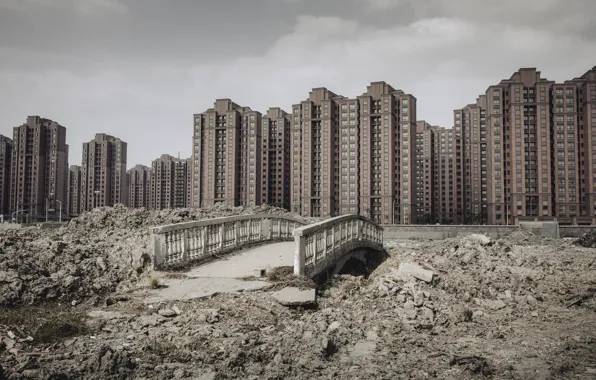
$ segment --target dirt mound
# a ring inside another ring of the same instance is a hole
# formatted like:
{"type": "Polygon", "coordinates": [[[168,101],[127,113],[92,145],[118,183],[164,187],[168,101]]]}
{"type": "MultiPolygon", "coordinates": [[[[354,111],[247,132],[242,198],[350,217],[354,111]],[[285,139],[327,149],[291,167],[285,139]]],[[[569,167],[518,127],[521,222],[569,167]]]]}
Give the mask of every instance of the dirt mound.
{"type": "Polygon", "coordinates": [[[574,242],[575,245],[587,248],[596,248],[596,232],[594,231],[590,231],[577,238],[574,242]]]}
{"type": "MultiPolygon", "coordinates": [[[[470,379],[477,378],[514,379],[591,379],[596,373],[596,258],[591,250],[561,241],[554,243],[522,234],[495,241],[482,234],[438,241],[401,241],[386,245],[391,256],[368,276],[338,275],[326,287],[317,289],[318,308],[295,309],[280,305],[268,291],[222,294],[204,300],[147,305],[141,299],[115,296],[113,305],[89,309],[86,333],[47,343],[29,339],[31,329],[20,327],[18,321],[0,321],[0,363],[6,368],[28,377],[63,379],[149,379],[160,378],[213,380],[218,379],[397,379],[470,379]]],[[[292,276],[289,268],[280,268],[270,273],[272,281],[285,282],[292,276]]],[[[70,320],[78,323],[79,310],[75,306],[70,320]]],[[[35,319],[29,326],[42,325],[35,319]]]]}
{"type": "Polygon", "coordinates": [[[0,232],[0,305],[32,304],[40,301],[55,300],[77,301],[132,286],[151,265],[151,253],[149,227],[218,217],[258,213],[295,216],[284,210],[264,205],[249,208],[218,206],[206,209],[183,209],[156,211],[141,209],[129,209],[122,206],[98,209],[85,213],[61,228],[54,230],[41,230],[34,227],[0,232]]]}

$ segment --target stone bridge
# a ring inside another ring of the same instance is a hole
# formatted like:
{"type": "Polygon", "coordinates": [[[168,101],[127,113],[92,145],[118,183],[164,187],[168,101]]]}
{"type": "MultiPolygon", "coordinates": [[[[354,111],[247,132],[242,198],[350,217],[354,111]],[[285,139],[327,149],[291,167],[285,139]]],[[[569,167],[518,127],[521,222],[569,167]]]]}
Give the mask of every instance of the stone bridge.
{"type": "Polygon", "coordinates": [[[363,249],[383,252],[383,227],[361,216],[355,215],[346,215],[328,219],[317,223],[306,225],[303,221],[284,216],[261,214],[227,217],[155,227],[151,231],[153,241],[154,267],[158,270],[186,267],[210,260],[228,252],[253,245],[259,245],[250,250],[243,261],[225,262],[216,270],[225,272],[229,276],[241,277],[246,274],[247,269],[252,272],[259,267],[274,267],[293,262],[295,275],[305,275],[313,278],[343,264],[355,252],[362,254],[363,249]],[[274,247],[274,253],[265,243],[273,243],[281,241],[289,242],[274,247]],[[252,264],[254,268],[246,268],[252,264]]]}

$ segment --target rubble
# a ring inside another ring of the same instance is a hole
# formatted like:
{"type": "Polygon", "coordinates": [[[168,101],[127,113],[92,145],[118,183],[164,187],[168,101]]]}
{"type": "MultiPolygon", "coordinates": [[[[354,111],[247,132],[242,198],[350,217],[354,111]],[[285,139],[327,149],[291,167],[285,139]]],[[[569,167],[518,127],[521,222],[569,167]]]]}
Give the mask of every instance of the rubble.
{"type": "MultiPolygon", "coordinates": [[[[68,311],[85,313],[89,331],[46,342],[31,341],[17,314],[7,319],[0,310],[0,362],[9,375],[14,372],[43,379],[250,379],[387,379],[552,378],[590,378],[596,366],[596,257],[592,249],[580,247],[568,241],[549,241],[521,232],[503,239],[495,240],[479,236],[432,241],[401,241],[388,244],[390,257],[368,276],[340,274],[323,286],[288,288],[283,270],[266,275],[286,288],[277,293],[308,294],[308,300],[316,299],[316,305],[309,308],[286,307],[273,297],[269,289],[218,295],[188,302],[147,304],[130,293],[110,294],[111,302],[67,304],[68,311]]],[[[114,262],[109,255],[102,255],[109,272],[114,262]]]]}
{"type": "Polygon", "coordinates": [[[596,231],[590,231],[586,233],[585,233],[574,241],[574,244],[582,247],[589,248],[596,248],[596,231]]]}
{"type": "Polygon", "coordinates": [[[411,263],[400,263],[399,267],[396,272],[396,275],[400,277],[405,275],[406,276],[411,276],[419,280],[427,282],[431,282],[433,278],[434,273],[431,271],[423,268],[419,265],[411,263]]]}
{"type": "Polygon", "coordinates": [[[287,306],[311,306],[316,304],[316,293],[315,289],[310,289],[302,290],[298,288],[294,287],[286,287],[281,290],[272,294],[272,296],[276,301],[282,305],[287,306]]]}
{"type": "Polygon", "coordinates": [[[38,229],[34,227],[0,231],[0,305],[31,304],[51,300],[77,301],[118,291],[123,291],[134,286],[151,271],[151,252],[149,227],[226,216],[249,214],[263,214],[288,215],[300,218],[281,209],[264,205],[250,208],[218,206],[206,209],[181,209],[157,211],[142,209],[129,209],[121,206],[100,208],[85,213],[58,229],[38,229]]]}

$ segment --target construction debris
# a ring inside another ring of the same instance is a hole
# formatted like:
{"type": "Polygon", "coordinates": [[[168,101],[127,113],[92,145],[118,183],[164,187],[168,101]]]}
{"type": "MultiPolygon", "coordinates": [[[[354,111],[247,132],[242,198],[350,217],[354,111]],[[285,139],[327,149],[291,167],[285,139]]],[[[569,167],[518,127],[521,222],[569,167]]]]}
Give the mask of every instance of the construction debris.
{"type": "Polygon", "coordinates": [[[287,306],[311,306],[316,304],[316,293],[315,289],[310,289],[302,290],[298,288],[292,287],[286,287],[279,291],[272,294],[272,296],[276,301],[282,305],[287,306]]]}
{"type": "Polygon", "coordinates": [[[0,231],[0,305],[6,306],[28,304],[51,300],[71,301],[83,300],[117,291],[121,292],[133,287],[150,273],[152,265],[152,252],[149,227],[218,217],[249,214],[263,214],[286,215],[303,219],[282,209],[264,205],[250,208],[218,206],[206,209],[183,209],[156,211],[142,209],[129,209],[122,206],[95,209],[71,221],[63,227],[55,230],[31,228],[0,231]]]}
{"type": "Polygon", "coordinates": [[[129,261],[138,251],[131,243],[144,244],[146,225],[190,218],[154,215],[144,211],[135,217],[132,210],[122,211],[124,222],[109,209],[78,222],[82,232],[71,226],[24,243],[30,232],[3,233],[1,270],[6,279],[18,278],[21,284],[13,290],[11,281],[0,284],[4,300],[14,300],[13,306],[35,300],[37,309],[48,307],[48,313],[32,313],[29,305],[0,314],[0,362],[6,377],[35,376],[40,379],[269,379],[463,379],[484,377],[526,379],[590,379],[596,366],[596,258],[593,249],[577,246],[569,241],[549,241],[521,231],[498,241],[480,236],[432,241],[398,241],[388,244],[390,257],[368,276],[339,274],[322,287],[290,285],[292,273],[288,268],[272,270],[265,275],[276,286],[285,286],[273,298],[270,289],[218,295],[186,302],[149,304],[134,293],[117,292],[132,269],[134,280],[140,276],[129,261]],[[49,294],[58,300],[79,297],[83,302],[60,306],[60,314],[51,314],[51,306],[37,303],[49,294]],[[83,294],[106,294],[112,302],[84,302],[83,294]],[[77,286],[66,288],[62,279],[67,275],[75,277],[77,286]],[[121,285],[93,288],[93,283],[104,284],[105,277],[121,285]],[[42,342],[33,332],[40,332],[39,325],[57,335],[45,334],[42,342]],[[312,307],[289,307],[282,305],[307,302],[317,301],[312,307]],[[27,259],[17,249],[28,249],[38,260],[27,259]],[[48,283],[45,293],[27,289],[48,283]],[[62,275],[56,274],[69,265],[74,267],[62,275]],[[138,228],[125,228],[126,224],[140,223],[138,228]],[[15,257],[11,265],[6,255],[15,257]],[[20,262],[27,270],[18,270],[20,262]]]}

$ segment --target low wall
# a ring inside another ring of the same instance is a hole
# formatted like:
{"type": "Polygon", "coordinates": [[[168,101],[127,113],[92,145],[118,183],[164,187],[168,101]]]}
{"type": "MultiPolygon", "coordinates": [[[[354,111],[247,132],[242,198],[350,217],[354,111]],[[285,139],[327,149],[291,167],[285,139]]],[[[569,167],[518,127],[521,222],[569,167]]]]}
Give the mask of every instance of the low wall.
{"type": "Polygon", "coordinates": [[[516,225],[503,226],[499,225],[384,225],[384,240],[401,239],[422,239],[439,240],[448,238],[459,237],[474,234],[484,234],[495,239],[504,237],[520,229],[520,227],[516,225]]]}
{"type": "Polygon", "coordinates": [[[561,238],[572,237],[577,237],[581,236],[586,233],[591,231],[596,232],[596,226],[559,226],[559,230],[560,236],[561,238]]]}
{"type": "MultiPolygon", "coordinates": [[[[565,229],[577,229],[586,231],[591,227],[560,227],[557,222],[520,222],[519,225],[384,225],[384,240],[401,239],[422,239],[439,240],[448,238],[459,237],[475,234],[483,234],[495,239],[501,238],[521,229],[529,231],[538,236],[555,239],[560,237],[571,236],[566,232],[561,232],[565,229]]],[[[582,234],[577,231],[574,231],[578,236],[582,234]]]]}
{"type": "Polygon", "coordinates": [[[0,223],[0,230],[21,229],[23,227],[22,224],[16,223],[0,223]]]}

